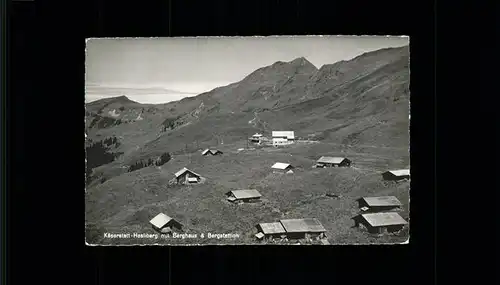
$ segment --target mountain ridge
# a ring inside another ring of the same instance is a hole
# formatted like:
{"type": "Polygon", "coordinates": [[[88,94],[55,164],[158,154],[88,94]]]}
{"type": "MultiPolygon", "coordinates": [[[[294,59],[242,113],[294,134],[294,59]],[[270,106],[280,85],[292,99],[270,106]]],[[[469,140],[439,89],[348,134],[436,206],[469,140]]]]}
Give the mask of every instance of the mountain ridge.
{"type": "MultiPolygon", "coordinates": [[[[229,84],[225,86],[220,86],[208,91],[197,94],[193,96],[187,96],[190,97],[194,97],[206,94],[220,89],[226,87],[236,84],[244,80],[248,77],[256,73],[262,72],[262,71],[280,67],[281,66],[285,66],[294,68],[298,68],[304,66],[318,70],[313,64],[304,57],[299,57],[287,62],[277,61],[271,64],[257,69],[246,76],[242,80],[229,84]]],[[[99,99],[85,104],[88,105],[97,102],[106,100],[108,99],[122,97],[120,96],[111,97],[99,99]]],[[[167,89],[164,90],[186,94],[193,94],[193,93],[167,89]]],[[[111,88],[120,88],[122,87],[116,86],[110,87],[111,88]]],[[[148,88],[143,86],[139,89],[146,89],[148,88]]],[[[158,105],[168,104],[166,103],[160,103],[158,105]]],[[[102,88],[108,88],[107,86],[102,88]]],[[[95,85],[101,87],[101,86],[95,85]]],[[[155,88],[157,87],[152,87],[155,88]]],[[[147,104],[150,105],[152,104],[147,104]]]]}
{"type": "MultiPolygon", "coordinates": [[[[316,74],[313,74],[313,76],[317,77],[333,72],[337,75],[342,73],[340,67],[345,64],[349,62],[357,61],[383,53],[394,51],[409,52],[409,45],[399,47],[390,47],[368,52],[365,52],[349,60],[341,60],[331,64],[325,64],[318,68],[304,57],[302,56],[294,59],[287,62],[281,61],[277,61],[271,64],[257,69],[246,76],[242,80],[229,84],[225,86],[220,86],[208,91],[197,94],[193,96],[188,96],[184,98],[190,98],[208,94],[225,88],[234,86],[248,78],[252,75],[274,68],[281,66],[289,66],[296,67],[302,63],[308,67],[312,67],[316,70],[316,74]]],[[[104,100],[121,97],[122,96],[114,96],[116,97],[111,97],[99,99],[85,104],[87,105],[104,100]]],[[[159,103],[158,105],[162,105],[167,104],[179,101],[174,101],[166,103],[159,103]]],[[[157,104],[145,104],[148,105],[155,105],[157,104]]],[[[192,94],[187,92],[183,92],[187,94],[192,94]]]]}

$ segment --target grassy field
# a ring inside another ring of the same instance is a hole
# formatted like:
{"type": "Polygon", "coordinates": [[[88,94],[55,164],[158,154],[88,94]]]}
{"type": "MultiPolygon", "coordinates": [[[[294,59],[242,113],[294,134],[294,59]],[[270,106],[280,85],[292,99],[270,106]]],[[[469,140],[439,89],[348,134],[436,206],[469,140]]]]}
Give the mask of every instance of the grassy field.
{"type": "Polygon", "coordinates": [[[358,213],[356,199],[363,196],[380,195],[395,195],[403,203],[402,216],[408,220],[409,182],[389,183],[383,181],[380,172],[390,169],[408,167],[408,149],[380,148],[365,146],[350,147],[323,143],[302,143],[283,148],[263,148],[238,152],[241,143],[221,146],[224,156],[202,156],[200,152],[189,155],[175,155],[171,161],[160,167],[149,167],[129,173],[124,173],[88,190],[86,197],[87,242],[103,244],[173,244],[221,244],[242,244],[257,243],[253,237],[256,232],[255,225],[261,222],[270,222],[285,218],[318,218],[327,230],[328,238],[331,244],[354,243],[399,243],[408,239],[408,232],[404,231],[398,235],[374,236],[353,227],[352,217],[358,213]],[[159,212],[172,216],[184,225],[185,233],[229,233],[238,234],[240,238],[219,240],[212,239],[104,239],[104,232],[115,233],[155,233],[147,222],[159,212]],[[226,201],[224,194],[232,189],[258,189],[264,197],[260,203],[237,205],[226,201]],[[192,186],[169,186],[168,181],[173,178],[173,173],[185,166],[206,178],[204,183],[192,186]],[[352,167],[320,169],[311,168],[315,161],[320,155],[339,155],[347,157],[353,161],[352,167]],[[296,168],[293,174],[273,174],[270,167],[276,162],[292,163],[296,168]],[[325,193],[337,193],[341,198],[328,198],[325,193]]]}

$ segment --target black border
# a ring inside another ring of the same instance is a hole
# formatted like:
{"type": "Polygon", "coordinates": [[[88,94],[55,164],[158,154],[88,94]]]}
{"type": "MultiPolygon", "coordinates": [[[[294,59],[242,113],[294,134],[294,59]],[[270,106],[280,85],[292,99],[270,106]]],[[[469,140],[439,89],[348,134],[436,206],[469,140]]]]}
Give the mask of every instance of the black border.
{"type": "Polygon", "coordinates": [[[6,114],[6,100],[8,92],[7,84],[8,80],[7,76],[8,72],[7,51],[8,47],[7,42],[8,37],[7,33],[8,29],[7,25],[8,21],[8,6],[5,1],[1,1],[0,4],[0,78],[0,148],[0,192],[0,268],[0,284],[4,284],[7,283],[6,275],[7,269],[7,256],[6,227],[7,205],[6,201],[7,195],[6,174],[6,153],[6,126],[5,122],[7,117],[6,114]]]}
{"type": "Polygon", "coordinates": [[[2,208],[6,214],[3,220],[4,224],[6,244],[5,252],[1,253],[6,256],[5,272],[2,276],[7,284],[22,282],[20,278],[24,278],[29,275],[13,275],[14,268],[22,267],[26,262],[21,253],[34,245],[35,238],[21,234],[23,227],[18,218],[28,218],[34,214],[29,212],[35,202],[30,200],[30,192],[26,186],[29,175],[26,162],[25,128],[27,105],[27,101],[33,94],[33,79],[34,59],[33,54],[34,32],[32,27],[35,22],[35,8],[32,2],[7,2],[7,8],[6,12],[8,21],[6,28],[7,48],[7,72],[6,91],[3,104],[5,108],[3,115],[2,126],[4,133],[5,153],[1,155],[5,166],[5,177],[2,177],[2,181],[6,187],[4,204],[2,208]]]}
{"type": "MultiPolygon", "coordinates": [[[[44,259],[58,258],[57,265],[48,265],[52,273],[51,278],[68,282],[83,274],[93,283],[117,282],[122,278],[147,282],[149,278],[167,284],[174,282],[186,284],[193,278],[207,283],[246,282],[261,282],[264,274],[269,281],[289,282],[297,280],[330,279],[373,283],[372,277],[390,271],[391,279],[417,281],[417,285],[434,283],[434,195],[434,167],[428,163],[434,160],[434,80],[434,19],[432,3],[419,3],[411,6],[392,3],[384,4],[377,1],[371,4],[323,3],[312,1],[267,1],[241,3],[205,2],[195,3],[186,1],[151,3],[139,5],[135,2],[88,1],[84,4],[71,3],[64,7],[49,7],[37,3],[37,24],[31,18],[23,18],[25,26],[17,26],[29,41],[12,56],[21,67],[14,73],[16,125],[24,130],[15,134],[16,142],[9,142],[16,157],[9,162],[17,182],[10,185],[10,229],[14,235],[8,238],[12,248],[11,265],[22,268],[34,256],[44,259]],[[411,84],[412,102],[412,189],[429,189],[429,191],[412,191],[412,228],[410,245],[400,246],[269,247],[246,246],[242,247],[151,247],[89,248],[84,245],[83,222],[84,218],[83,187],[84,160],[83,141],[84,55],[85,37],[125,37],[223,35],[276,35],[280,34],[404,34],[410,36],[411,84]],[[82,253],[85,257],[83,266],[76,266],[79,262],[74,259],[82,253]],[[79,110],[83,113],[67,114],[62,109],[79,110]],[[26,226],[26,221],[33,221],[33,214],[37,220],[26,226]],[[201,271],[194,275],[190,270],[201,271]]],[[[33,277],[26,274],[15,274],[15,285],[33,277]]]]}

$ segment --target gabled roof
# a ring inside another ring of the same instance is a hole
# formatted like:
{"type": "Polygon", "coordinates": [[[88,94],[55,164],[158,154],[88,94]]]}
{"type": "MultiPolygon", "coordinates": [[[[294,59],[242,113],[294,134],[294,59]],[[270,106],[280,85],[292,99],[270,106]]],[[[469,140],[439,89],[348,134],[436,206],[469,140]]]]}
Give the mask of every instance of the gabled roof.
{"type": "Polygon", "coordinates": [[[257,133],[252,136],[254,137],[261,137],[264,135],[257,133]]]}
{"type": "Polygon", "coordinates": [[[286,231],[286,232],[290,233],[309,232],[323,232],[327,231],[325,229],[319,221],[320,220],[308,218],[306,219],[291,219],[281,220],[280,222],[283,226],[286,231]]]}
{"type": "Polygon", "coordinates": [[[262,233],[265,234],[283,234],[287,232],[285,230],[281,223],[277,222],[273,222],[275,223],[260,223],[259,225],[262,230],[262,233]]]}
{"type": "Polygon", "coordinates": [[[158,228],[162,228],[172,220],[172,218],[162,213],[160,213],[152,219],[150,221],[151,224],[158,228]]]}
{"type": "Polygon", "coordinates": [[[316,162],[320,163],[324,163],[339,164],[343,162],[343,161],[347,159],[343,157],[331,157],[323,156],[316,162]]]}
{"type": "Polygon", "coordinates": [[[401,206],[401,202],[394,196],[382,196],[378,197],[367,197],[359,198],[365,201],[368,205],[373,207],[380,206],[401,206]]]}
{"type": "Polygon", "coordinates": [[[215,150],[209,149],[205,149],[202,153],[202,155],[204,155],[208,153],[210,153],[214,155],[218,153],[219,151],[219,153],[223,153],[223,152],[217,149],[215,150]]]}
{"type": "Polygon", "coordinates": [[[390,173],[394,175],[395,176],[409,176],[410,174],[410,170],[408,169],[402,169],[400,170],[392,170],[384,172],[385,173],[390,173]]]}
{"type": "Polygon", "coordinates": [[[186,172],[190,172],[190,173],[195,175],[199,177],[202,176],[198,174],[184,167],[184,168],[180,170],[174,174],[176,178],[177,177],[178,177],[182,175],[186,172]]]}
{"type": "Polygon", "coordinates": [[[294,133],[294,131],[272,131],[272,136],[275,137],[287,137],[289,139],[293,139],[295,138],[294,133]]]}
{"type": "Polygon", "coordinates": [[[283,170],[291,166],[290,164],[277,162],[278,163],[276,163],[271,167],[274,169],[279,169],[283,170]]]}
{"type": "Polygon", "coordinates": [[[256,190],[252,189],[247,189],[249,190],[235,190],[228,192],[230,193],[237,199],[243,199],[258,198],[263,196],[256,190]]]}
{"type": "Polygon", "coordinates": [[[404,225],[408,223],[397,213],[395,212],[386,212],[384,213],[377,213],[361,214],[361,217],[368,222],[371,226],[376,227],[381,226],[400,225],[404,225]]]}

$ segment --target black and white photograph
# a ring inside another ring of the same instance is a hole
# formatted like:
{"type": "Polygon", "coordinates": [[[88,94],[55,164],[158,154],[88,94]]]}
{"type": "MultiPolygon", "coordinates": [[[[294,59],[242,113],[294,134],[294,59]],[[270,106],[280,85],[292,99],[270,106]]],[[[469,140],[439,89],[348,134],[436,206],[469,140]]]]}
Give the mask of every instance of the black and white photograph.
{"type": "Polygon", "coordinates": [[[410,240],[410,37],[402,35],[382,36],[325,36],[140,38],[92,38],[86,40],[85,61],[85,243],[90,246],[151,245],[325,245],[407,244],[410,240]]]}

